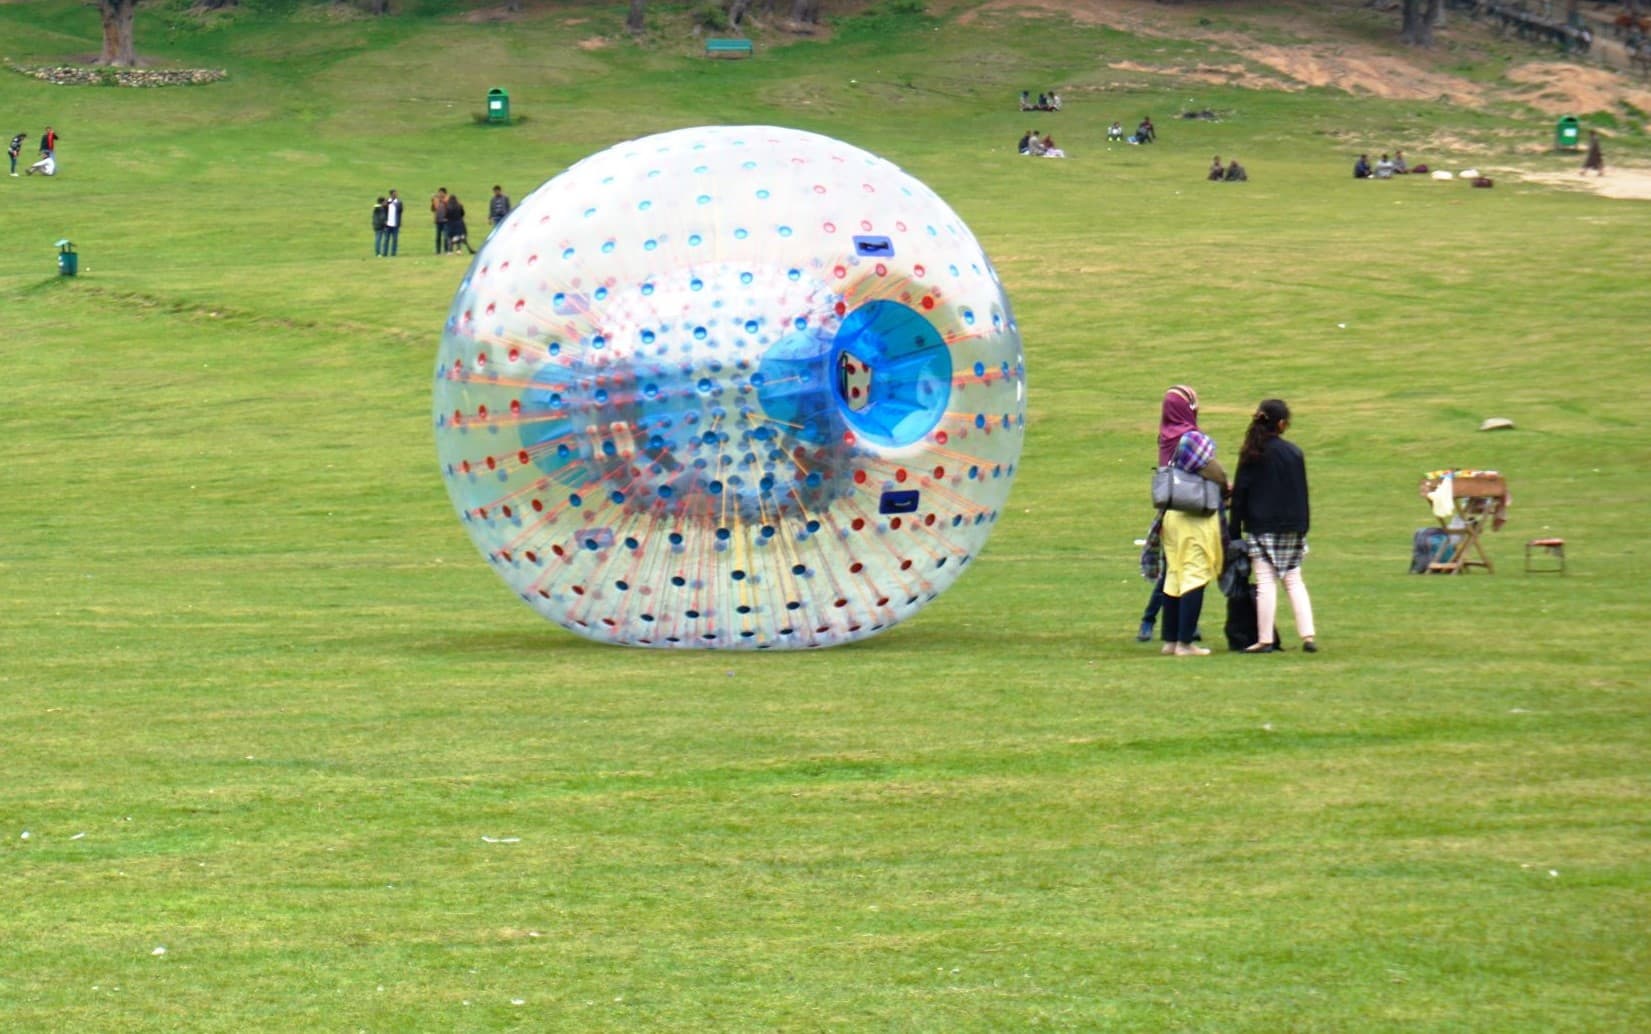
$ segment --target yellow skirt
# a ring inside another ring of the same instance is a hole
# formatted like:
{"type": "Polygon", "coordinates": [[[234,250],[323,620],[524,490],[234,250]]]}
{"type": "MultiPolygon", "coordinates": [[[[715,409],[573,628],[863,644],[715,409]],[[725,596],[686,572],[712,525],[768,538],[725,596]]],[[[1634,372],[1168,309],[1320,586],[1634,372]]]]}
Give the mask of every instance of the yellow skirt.
{"type": "Polygon", "coordinates": [[[1179,597],[1217,579],[1222,563],[1223,553],[1220,537],[1219,519],[1217,515],[1197,516],[1177,511],[1166,511],[1162,527],[1162,541],[1166,571],[1164,589],[1166,595],[1179,597]]]}

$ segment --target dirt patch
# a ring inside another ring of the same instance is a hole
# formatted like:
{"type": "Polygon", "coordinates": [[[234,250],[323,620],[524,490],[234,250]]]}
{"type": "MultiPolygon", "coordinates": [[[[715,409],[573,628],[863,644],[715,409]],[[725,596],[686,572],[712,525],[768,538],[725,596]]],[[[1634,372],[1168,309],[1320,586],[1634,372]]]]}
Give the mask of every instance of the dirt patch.
{"type": "Polygon", "coordinates": [[[605,48],[610,45],[611,41],[604,37],[591,37],[578,41],[577,46],[582,50],[591,51],[605,48]]]}
{"type": "Polygon", "coordinates": [[[1507,79],[1524,87],[1514,92],[1522,102],[1549,115],[1579,114],[1614,110],[1618,104],[1625,102],[1642,111],[1651,111],[1651,90],[1630,85],[1619,75],[1609,70],[1561,62],[1528,64],[1508,70],[1507,79]]]}
{"type": "Polygon", "coordinates": [[[1197,9],[1177,10],[1141,0],[991,0],[958,20],[965,23],[978,12],[1007,11],[1026,17],[1065,16],[1080,24],[1097,25],[1142,36],[1198,40],[1220,46],[1284,76],[1285,83],[1237,66],[1201,65],[1192,69],[1165,67],[1156,69],[1131,63],[1116,63],[1110,67],[1141,71],[1155,71],[1201,82],[1261,89],[1300,89],[1307,86],[1335,88],[1351,93],[1403,100],[1433,100],[1444,98],[1463,106],[1477,107],[1484,103],[1480,88],[1458,77],[1427,70],[1397,54],[1372,47],[1315,44],[1287,45],[1264,43],[1244,33],[1213,30],[1197,9]]]}
{"type": "Polygon", "coordinates": [[[1651,201],[1651,170],[1639,169],[1607,169],[1605,176],[1584,175],[1578,170],[1566,172],[1530,172],[1516,169],[1506,170],[1528,181],[1573,189],[1590,190],[1603,196],[1616,199],[1651,201]]]}
{"type": "Polygon", "coordinates": [[[1344,47],[1294,46],[1290,47],[1246,42],[1235,46],[1245,56],[1309,86],[1337,88],[1349,93],[1367,93],[1384,99],[1423,100],[1446,98],[1459,105],[1477,107],[1484,102],[1478,87],[1458,77],[1430,72],[1394,56],[1375,52],[1361,54],[1344,47]]]}

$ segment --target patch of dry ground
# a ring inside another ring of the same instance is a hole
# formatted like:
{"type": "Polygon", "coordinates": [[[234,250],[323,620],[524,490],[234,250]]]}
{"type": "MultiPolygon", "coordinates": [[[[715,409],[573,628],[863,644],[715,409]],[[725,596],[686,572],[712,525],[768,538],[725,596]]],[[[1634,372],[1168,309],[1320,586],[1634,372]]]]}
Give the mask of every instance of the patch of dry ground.
{"type": "Polygon", "coordinates": [[[1549,115],[1579,114],[1613,110],[1622,102],[1642,111],[1651,111],[1651,90],[1634,85],[1623,76],[1608,69],[1584,66],[1565,62],[1534,62],[1508,70],[1507,79],[1523,87],[1513,92],[1522,102],[1549,115]]]}
{"type": "MultiPolygon", "coordinates": [[[[1133,62],[1113,62],[1114,69],[1167,75],[1201,82],[1258,89],[1297,90],[1306,87],[1326,87],[1388,99],[1431,100],[1442,98],[1463,106],[1480,107],[1500,93],[1549,115],[1614,111],[1624,102],[1642,111],[1651,111],[1651,92],[1611,69],[1554,61],[1533,61],[1510,69],[1506,76],[1513,86],[1504,92],[1428,67],[1398,51],[1350,41],[1288,45],[1264,42],[1246,33],[1213,28],[1206,15],[1212,11],[1228,14],[1222,8],[1168,6],[1149,0],[991,0],[959,19],[969,21],[982,12],[1012,12],[1028,17],[1061,15],[1081,24],[1097,25],[1141,36],[1197,40],[1217,45],[1279,74],[1277,79],[1239,65],[1149,66],[1133,62]]],[[[1465,34],[1484,31],[1471,21],[1461,21],[1465,34]]],[[[1266,23],[1270,32],[1282,26],[1273,18],[1266,23]]]]}
{"type": "Polygon", "coordinates": [[[1612,169],[1608,166],[1604,176],[1584,175],[1579,171],[1544,173],[1531,172],[1517,169],[1507,170],[1526,180],[1556,186],[1578,189],[1587,189],[1611,198],[1631,200],[1651,200],[1651,171],[1640,169],[1612,169]]]}

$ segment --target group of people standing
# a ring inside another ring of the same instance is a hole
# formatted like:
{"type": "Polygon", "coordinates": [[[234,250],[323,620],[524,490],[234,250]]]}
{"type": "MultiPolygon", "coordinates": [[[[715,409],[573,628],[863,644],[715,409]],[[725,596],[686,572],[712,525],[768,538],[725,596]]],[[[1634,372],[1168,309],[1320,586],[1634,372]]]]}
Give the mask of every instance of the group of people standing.
{"type": "MultiPolygon", "coordinates": [[[[462,249],[470,254],[476,253],[468,241],[465,209],[457,195],[442,187],[431,198],[430,205],[435,231],[435,254],[444,254],[462,249]]],[[[404,203],[393,188],[386,196],[378,197],[372,212],[372,226],[375,234],[374,255],[380,257],[394,257],[398,252],[400,231],[404,223],[404,203]]],[[[489,231],[504,219],[512,209],[511,199],[495,184],[489,206],[489,231]]]]}
{"type": "Polygon", "coordinates": [[[1257,641],[1243,650],[1249,654],[1281,651],[1275,632],[1279,582],[1285,586],[1305,652],[1317,652],[1312,606],[1301,572],[1310,517],[1306,471],[1302,450],[1284,437],[1292,417],[1283,399],[1264,399],[1254,412],[1239,450],[1236,473],[1231,479],[1218,459],[1216,442],[1198,427],[1198,394],[1186,385],[1174,385],[1164,394],[1158,439],[1158,462],[1219,484],[1224,505],[1206,515],[1170,509],[1161,510],[1148,537],[1149,550],[1156,541],[1161,551],[1159,574],[1137,639],[1151,641],[1155,624],[1161,625],[1162,653],[1179,656],[1208,655],[1198,631],[1206,587],[1221,575],[1228,548],[1244,548],[1256,579],[1254,598],[1257,641]]]}
{"type": "MultiPolygon", "coordinates": [[[[58,135],[51,125],[47,125],[41,137],[39,145],[39,159],[24,170],[26,174],[33,175],[37,173],[49,176],[55,175],[56,169],[55,151],[57,147],[58,135]]],[[[18,163],[26,137],[26,133],[18,133],[11,138],[8,149],[11,177],[18,177],[18,163]]]]}

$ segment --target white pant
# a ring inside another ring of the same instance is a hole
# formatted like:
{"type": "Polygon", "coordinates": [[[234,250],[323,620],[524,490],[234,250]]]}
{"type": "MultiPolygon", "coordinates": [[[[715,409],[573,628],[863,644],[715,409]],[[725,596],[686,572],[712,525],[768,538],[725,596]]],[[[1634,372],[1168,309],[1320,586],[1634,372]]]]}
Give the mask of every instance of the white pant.
{"type": "MultiPolygon", "coordinates": [[[[1256,602],[1258,635],[1261,643],[1271,643],[1277,612],[1277,584],[1279,577],[1275,568],[1265,558],[1253,557],[1253,565],[1257,586],[1256,602]]],[[[1284,573],[1282,578],[1293,612],[1298,633],[1304,640],[1315,638],[1314,620],[1310,598],[1302,576],[1301,568],[1298,566],[1284,573]]]]}

